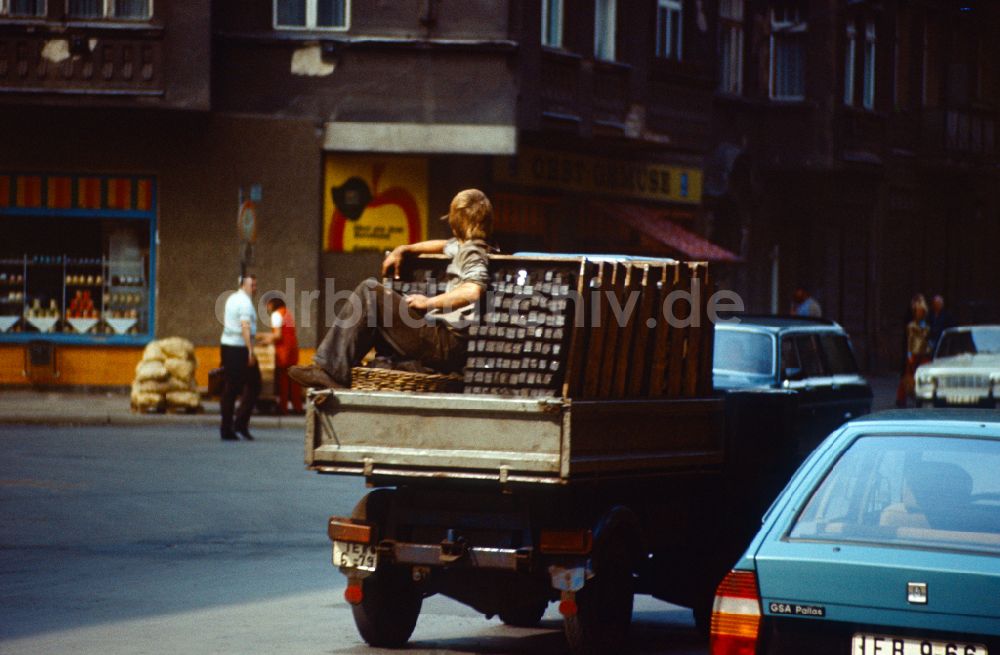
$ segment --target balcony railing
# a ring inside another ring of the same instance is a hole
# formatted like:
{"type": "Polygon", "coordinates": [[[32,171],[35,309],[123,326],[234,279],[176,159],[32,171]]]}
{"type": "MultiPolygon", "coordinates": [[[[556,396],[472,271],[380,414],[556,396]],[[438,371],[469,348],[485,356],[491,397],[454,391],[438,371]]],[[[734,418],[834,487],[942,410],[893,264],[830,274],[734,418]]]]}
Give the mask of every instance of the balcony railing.
{"type": "Polygon", "coordinates": [[[162,67],[162,41],[157,37],[116,37],[86,38],[82,36],[58,37],[23,34],[0,36],[0,94],[9,93],[39,95],[157,96],[163,94],[162,67]]]}
{"type": "Polygon", "coordinates": [[[944,149],[950,152],[967,153],[990,156],[996,154],[995,114],[975,111],[946,110],[943,115],[944,125],[944,149]]]}
{"type": "Polygon", "coordinates": [[[540,86],[541,110],[544,115],[562,118],[579,120],[581,114],[580,99],[580,58],[560,53],[544,52],[541,59],[540,86]]]}

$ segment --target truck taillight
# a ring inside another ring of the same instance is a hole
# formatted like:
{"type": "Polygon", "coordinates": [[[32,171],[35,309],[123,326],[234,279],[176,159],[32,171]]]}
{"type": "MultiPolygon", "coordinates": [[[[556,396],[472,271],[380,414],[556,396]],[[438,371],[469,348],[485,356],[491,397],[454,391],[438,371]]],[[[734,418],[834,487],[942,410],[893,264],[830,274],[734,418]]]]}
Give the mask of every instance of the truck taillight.
{"type": "Polygon", "coordinates": [[[567,531],[544,531],[540,532],[539,547],[540,551],[547,554],[590,554],[593,544],[593,536],[591,530],[571,530],[567,531]]]}
{"type": "Polygon", "coordinates": [[[371,527],[366,525],[356,524],[349,519],[334,517],[330,517],[328,525],[328,535],[331,541],[362,543],[366,544],[370,543],[371,537],[371,527]]]}
{"type": "Polygon", "coordinates": [[[761,617],[760,600],[755,573],[750,571],[738,571],[734,570],[727,575],[717,588],[711,617],[710,640],[710,655],[755,655],[761,617]]]}

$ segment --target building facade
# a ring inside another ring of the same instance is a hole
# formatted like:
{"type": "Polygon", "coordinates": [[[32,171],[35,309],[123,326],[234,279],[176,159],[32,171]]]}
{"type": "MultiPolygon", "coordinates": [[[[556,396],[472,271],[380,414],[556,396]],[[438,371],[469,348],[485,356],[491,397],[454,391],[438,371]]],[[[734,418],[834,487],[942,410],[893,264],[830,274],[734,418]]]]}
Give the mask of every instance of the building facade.
{"type": "Polygon", "coordinates": [[[1000,262],[986,251],[1000,238],[997,117],[1000,100],[1000,51],[993,35],[1000,27],[1000,4],[987,2],[802,0],[798,2],[726,0],[719,3],[719,89],[713,110],[713,149],[706,163],[711,238],[743,255],[747,263],[733,283],[754,311],[787,312],[794,288],[803,286],[822,304],[825,314],[847,327],[866,368],[893,370],[905,355],[903,334],[911,295],[943,294],[949,310],[968,323],[1000,319],[996,291],[1000,262]]]}
{"type": "Polygon", "coordinates": [[[793,286],[809,286],[826,310],[850,330],[870,366],[886,366],[910,293],[940,291],[972,319],[995,310],[988,282],[998,278],[989,247],[997,235],[996,46],[987,36],[999,23],[992,3],[935,2],[819,0],[556,0],[363,2],[354,0],[1,0],[0,5],[0,109],[5,144],[0,159],[0,385],[40,381],[70,384],[127,385],[143,344],[153,337],[183,335],[198,344],[201,376],[216,363],[220,304],[242,270],[257,272],[260,290],[281,293],[296,315],[303,346],[316,344],[344,292],[377,271],[382,252],[395,244],[448,235],[438,218],[458,189],[479,186],[495,201],[497,243],[502,249],[647,254],[714,261],[717,282],[740,291],[753,311],[785,310],[793,286]],[[55,364],[46,371],[44,350],[55,345],[55,364]]]}

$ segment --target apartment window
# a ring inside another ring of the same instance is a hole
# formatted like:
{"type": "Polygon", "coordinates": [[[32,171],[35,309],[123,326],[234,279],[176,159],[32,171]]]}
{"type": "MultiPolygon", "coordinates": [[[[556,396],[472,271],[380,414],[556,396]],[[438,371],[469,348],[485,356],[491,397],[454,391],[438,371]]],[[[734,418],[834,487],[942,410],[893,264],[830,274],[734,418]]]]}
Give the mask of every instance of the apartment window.
{"type": "Polygon", "coordinates": [[[609,61],[614,61],[616,57],[616,0],[595,0],[595,35],[594,52],[597,59],[609,61]]]}
{"type": "Polygon", "coordinates": [[[921,102],[923,106],[931,106],[935,104],[936,94],[931,86],[934,81],[933,71],[931,69],[933,58],[931,52],[933,43],[931,19],[925,16],[922,34],[921,87],[921,102]]]}
{"type": "Polygon", "coordinates": [[[46,13],[46,5],[45,0],[10,0],[7,2],[0,2],[0,15],[7,15],[15,17],[27,17],[44,16],[46,13]]]}
{"type": "Polygon", "coordinates": [[[743,31],[744,9],[744,0],[720,0],[720,91],[737,95],[742,92],[744,35],[743,31]]]}
{"type": "Polygon", "coordinates": [[[874,109],[875,103],[876,79],[876,28],[874,22],[867,22],[865,32],[864,69],[863,92],[863,106],[870,110],[874,109]]]}
{"type": "Polygon", "coordinates": [[[974,77],[974,90],[975,98],[981,101],[988,100],[988,83],[990,73],[988,67],[988,50],[984,38],[980,36],[976,39],[974,77]]]}
{"type": "Polygon", "coordinates": [[[854,105],[854,91],[857,37],[856,28],[853,22],[846,25],[845,65],[844,63],[844,105],[854,105]]]}
{"type": "Polygon", "coordinates": [[[541,31],[541,42],[543,46],[558,48],[562,48],[563,16],[563,0],[543,0],[542,4],[541,31]]]}
{"type": "Polygon", "coordinates": [[[770,66],[770,77],[769,90],[771,99],[800,100],[805,98],[805,58],[806,54],[805,41],[808,25],[803,21],[801,11],[797,4],[784,3],[771,9],[770,66]]]}
{"type": "Polygon", "coordinates": [[[682,59],[683,18],[683,6],[681,0],[658,0],[656,25],[657,29],[656,42],[656,56],[663,58],[682,59]]]}
{"type": "Polygon", "coordinates": [[[893,95],[893,104],[896,110],[901,110],[909,108],[910,98],[911,72],[911,51],[910,36],[912,28],[912,21],[908,11],[900,10],[897,14],[895,28],[894,60],[893,95]]]}
{"type": "Polygon", "coordinates": [[[348,28],[349,0],[274,0],[274,15],[275,27],[281,29],[319,29],[344,30],[348,28]]]}
{"type": "Polygon", "coordinates": [[[76,19],[110,19],[133,20],[145,20],[151,18],[151,0],[68,0],[67,7],[67,12],[70,17],[76,19]]]}

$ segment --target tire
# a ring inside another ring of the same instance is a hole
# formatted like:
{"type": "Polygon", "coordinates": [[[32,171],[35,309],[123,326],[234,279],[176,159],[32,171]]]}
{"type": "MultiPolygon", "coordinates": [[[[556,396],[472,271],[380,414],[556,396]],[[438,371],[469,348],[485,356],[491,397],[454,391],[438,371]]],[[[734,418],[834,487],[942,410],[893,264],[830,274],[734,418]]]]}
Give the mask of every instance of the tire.
{"type": "Polygon", "coordinates": [[[603,560],[595,562],[595,575],[575,596],[578,610],[575,616],[564,617],[564,631],[572,653],[576,655],[595,655],[619,652],[627,649],[634,597],[634,583],[626,545],[621,539],[605,550],[603,560]]]}
{"type": "Polygon", "coordinates": [[[548,601],[544,599],[541,600],[531,601],[527,604],[502,609],[499,613],[499,618],[507,625],[518,627],[530,628],[538,625],[546,610],[548,605],[548,601]]]}
{"type": "Polygon", "coordinates": [[[363,599],[360,604],[352,606],[353,617],[359,633],[366,643],[373,647],[398,648],[406,644],[413,632],[422,606],[422,597],[409,576],[409,570],[400,568],[389,568],[379,571],[365,579],[362,584],[363,599]]]}

